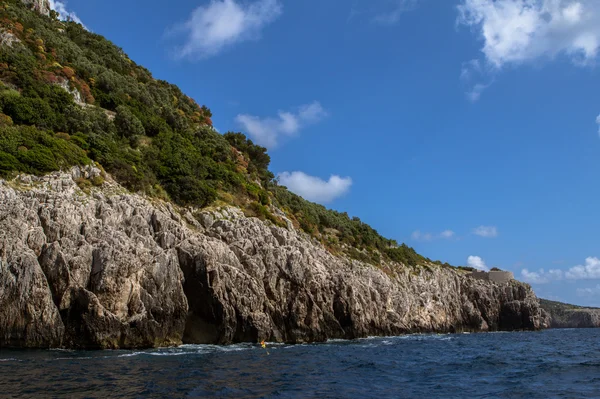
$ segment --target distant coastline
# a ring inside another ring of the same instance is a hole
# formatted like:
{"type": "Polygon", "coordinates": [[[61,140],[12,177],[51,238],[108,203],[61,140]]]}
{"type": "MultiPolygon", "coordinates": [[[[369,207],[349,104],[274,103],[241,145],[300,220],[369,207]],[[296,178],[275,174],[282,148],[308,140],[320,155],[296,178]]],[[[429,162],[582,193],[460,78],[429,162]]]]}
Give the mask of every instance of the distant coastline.
{"type": "Polygon", "coordinates": [[[600,327],[600,308],[586,307],[568,304],[544,299],[540,299],[540,305],[542,309],[548,313],[550,317],[550,324],[549,328],[596,328],[600,327]]]}

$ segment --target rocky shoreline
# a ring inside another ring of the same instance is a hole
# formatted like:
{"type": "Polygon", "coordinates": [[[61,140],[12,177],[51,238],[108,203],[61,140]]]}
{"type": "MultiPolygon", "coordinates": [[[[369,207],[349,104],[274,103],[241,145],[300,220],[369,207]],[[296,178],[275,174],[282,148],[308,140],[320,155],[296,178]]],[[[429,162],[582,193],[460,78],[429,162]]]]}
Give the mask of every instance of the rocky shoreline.
{"type": "Polygon", "coordinates": [[[193,212],[127,192],[109,177],[98,188],[81,183],[99,176],[100,170],[88,167],[41,177],[21,176],[11,181],[0,180],[0,347],[50,348],[142,348],[194,343],[226,344],[264,340],[295,343],[424,332],[436,332],[536,330],[547,326],[547,321],[531,286],[515,281],[500,284],[471,278],[462,270],[430,264],[412,268],[394,264],[384,269],[334,255],[304,233],[295,230],[290,221],[286,229],[244,215],[238,208],[224,207],[193,212]]]}
{"type": "Polygon", "coordinates": [[[568,328],[596,328],[600,327],[600,309],[596,308],[589,308],[552,301],[540,299],[540,305],[545,312],[549,315],[549,328],[557,329],[568,328]]]}

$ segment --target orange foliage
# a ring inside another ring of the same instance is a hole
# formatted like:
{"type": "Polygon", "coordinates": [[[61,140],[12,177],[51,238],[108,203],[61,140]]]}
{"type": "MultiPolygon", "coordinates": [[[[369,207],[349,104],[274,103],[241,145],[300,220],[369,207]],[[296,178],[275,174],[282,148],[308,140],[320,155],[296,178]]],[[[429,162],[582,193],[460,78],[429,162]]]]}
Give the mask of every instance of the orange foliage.
{"type": "Polygon", "coordinates": [[[249,166],[249,162],[245,157],[242,152],[231,146],[231,150],[234,157],[235,157],[236,163],[240,169],[247,170],[248,166],[249,166]]]}
{"type": "Polygon", "coordinates": [[[51,72],[47,71],[41,71],[42,77],[43,80],[49,83],[54,84],[58,83],[62,80],[58,76],[51,72]]]}
{"type": "Polygon", "coordinates": [[[75,74],[75,72],[72,68],[67,66],[62,68],[61,71],[62,74],[69,79],[73,78],[75,74]]]}
{"type": "Polygon", "coordinates": [[[75,79],[75,83],[82,97],[87,104],[92,104],[96,101],[92,94],[91,91],[90,87],[83,81],[76,78],[75,79]]]}

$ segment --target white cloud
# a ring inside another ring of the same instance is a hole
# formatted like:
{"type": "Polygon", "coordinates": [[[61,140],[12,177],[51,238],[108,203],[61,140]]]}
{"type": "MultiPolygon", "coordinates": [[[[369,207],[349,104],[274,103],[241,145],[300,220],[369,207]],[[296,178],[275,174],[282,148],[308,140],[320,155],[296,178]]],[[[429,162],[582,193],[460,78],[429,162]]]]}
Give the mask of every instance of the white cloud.
{"type": "Polygon", "coordinates": [[[430,241],[433,239],[433,235],[430,233],[422,233],[421,231],[417,230],[418,231],[414,231],[411,235],[411,238],[416,241],[430,241]]]}
{"type": "Polygon", "coordinates": [[[463,66],[461,78],[470,87],[466,93],[469,100],[473,102],[477,101],[485,90],[494,82],[494,76],[505,66],[532,63],[542,60],[550,60],[560,55],[567,57],[574,64],[579,66],[595,64],[600,47],[600,2],[596,0],[461,0],[458,10],[458,23],[470,27],[479,37],[483,43],[482,51],[484,63],[476,59],[476,64],[471,61],[463,66]]]}
{"type": "Polygon", "coordinates": [[[600,3],[596,0],[464,0],[458,7],[459,15],[458,22],[468,26],[478,33],[483,42],[482,52],[491,67],[498,69],[508,64],[521,64],[544,58],[550,59],[562,53],[579,65],[594,62],[600,46],[600,3]]]}
{"type": "Polygon", "coordinates": [[[449,239],[454,237],[455,236],[455,232],[451,230],[445,230],[439,235],[443,238],[449,239]]]}
{"type": "Polygon", "coordinates": [[[598,124],[599,128],[599,136],[600,134],[600,115],[598,115],[596,119],[596,123],[598,124]]]}
{"type": "Polygon", "coordinates": [[[542,275],[542,273],[535,272],[531,272],[527,269],[522,269],[521,274],[523,281],[530,283],[541,284],[546,283],[549,281],[546,277],[542,275]]]}
{"type": "Polygon", "coordinates": [[[307,200],[319,203],[328,203],[344,195],[350,190],[352,183],[352,179],[348,177],[343,178],[336,175],[332,175],[327,182],[317,177],[311,176],[299,171],[293,172],[283,172],[278,175],[279,181],[282,185],[286,186],[291,191],[301,196],[307,200]]]}
{"type": "Polygon", "coordinates": [[[565,279],[572,280],[589,280],[600,279],[600,259],[596,257],[588,257],[583,265],[579,265],[572,267],[566,271],[563,271],[559,269],[552,269],[547,272],[543,269],[541,269],[537,272],[531,272],[527,269],[523,269],[521,273],[525,281],[541,284],[565,279]]]}
{"type": "Polygon", "coordinates": [[[451,239],[455,237],[455,232],[451,230],[446,230],[438,234],[427,232],[421,232],[420,230],[416,230],[411,234],[411,238],[416,241],[431,241],[438,238],[443,239],[451,239]]]}
{"type": "Polygon", "coordinates": [[[553,280],[562,280],[563,278],[563,271],[558,269],[550,269],[548,273],[549,278],[550,278],[553,280]]]}
{"type": "Polygon", "coordinates": [[[585,264],[572,267],[566,273],[566,278],[571,280],[594,279],[600,279],[600,259],[596,257],[589,257],[585,259],[585,264]]]}
{"type": "Polygon", "coordinates": [[[87,29],[83,23],[77,15],[73,12],[67,9],[67,2],[65,1],[53,0],[49,0],[50,8],[55,11],[59,14],[59,19],[65,21],[69,19],[82,25],[87,29]]]}
{"type": "Polygon", "coordinates": [[[319,102],[315,102],[300,107],[295,113],[279,111],[277,117],[273,118],[269,117],[265,118],[244,114],[241,114],[236,117],[236,121],[252,138],[256,143],[269,148],[276,147],[281,136],[293,136],[302,128],[311,124],[317,123],[328,115],[319,102]]]}
{"type": "Polygon", "coordinates": [[[256,40],[260,38],[262,29],[268,24],[277,19],[282,14],[282,5],[279,0],[258,0],[250,3],[233,0],[211,0],[209,4],[196,8],[185,23],[173,29],[173,33],[182,33],[187,36],[186,41],[176,52],[179,58],[204,58],[212,56],[237,43],[249,40],[256,40]]]}
{"type": "Polygon", "coordinates": [[[467,264],[468,266],[479,270],[488,271],[489,269],[482,258],[478,256],[469,256],[467,260],[467,264]]]}
{"type": "Polygon", "coordinates": [[[592,297],[600,295],[600,284],[593,288],[578,288],[576,291],[578,296],[583,297],[592,297]]]}
{"type": "Polygon", "coordinates": [[[543,284],[547,283],[551,281],[555,281],[562,280],[564,275],[563,271],[558,269],[552,269],[547,272],[543,269],[540,269],[538,272],[530,271],[527,269],[522,269],[521,274],[522,278],[525,282],[537,284],[543,284]]]}
{"type": "Polygon", "coordinates": [[[497,228],[494,226],[479,226],[473,230],[473,234],[477,235],[481,237],[490,238],[494,238],[498,236],[497,228]]]}

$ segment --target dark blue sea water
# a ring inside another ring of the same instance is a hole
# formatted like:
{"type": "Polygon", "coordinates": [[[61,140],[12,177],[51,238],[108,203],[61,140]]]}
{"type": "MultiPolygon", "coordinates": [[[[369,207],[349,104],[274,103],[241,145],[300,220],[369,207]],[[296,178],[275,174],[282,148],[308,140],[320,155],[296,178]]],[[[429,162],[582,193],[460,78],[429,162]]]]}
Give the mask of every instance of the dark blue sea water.
{"type": "Polygon", "coordinates": [[[127,397],[141,398],[186,397],[232,398],[532,398],[600,398],[600,329],[581,330],[552,330],[541,332],[443,335],[420,335],[386,338],[375,338],[310,345],[269,345],[266,350],[254,345],[218,346],[184,346],[177,348],[142,351],[110,351],[92,352],[55,350],[45,351],[0,351],[0,397],[59,397],[82,398],[127,397]]]}

